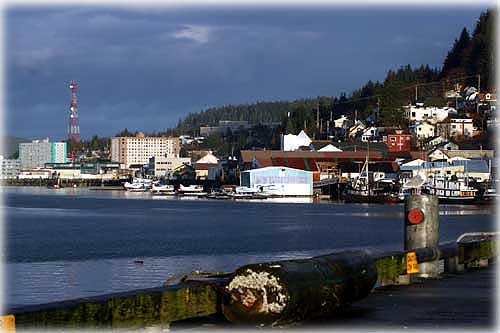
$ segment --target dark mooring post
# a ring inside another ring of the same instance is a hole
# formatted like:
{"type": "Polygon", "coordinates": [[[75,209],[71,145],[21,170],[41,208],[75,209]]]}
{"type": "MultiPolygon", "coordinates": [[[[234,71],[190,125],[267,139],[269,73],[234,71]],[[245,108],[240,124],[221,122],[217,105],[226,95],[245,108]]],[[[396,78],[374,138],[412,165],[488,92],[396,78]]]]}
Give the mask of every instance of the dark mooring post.
{"type": "MultiPolygon", "coordinates": [[[[405,201],[405,208],[404,251],[410,251],[419,248],[434,248],[438,254],[439,248],[439,208],[437,196],[427,195],[411,195],[405,201]]],[[[439,273],[439,261],[437,256],[435,260],[418,264],[418,272],[414,275],[426,278],[438,277],[439,273]]]]}

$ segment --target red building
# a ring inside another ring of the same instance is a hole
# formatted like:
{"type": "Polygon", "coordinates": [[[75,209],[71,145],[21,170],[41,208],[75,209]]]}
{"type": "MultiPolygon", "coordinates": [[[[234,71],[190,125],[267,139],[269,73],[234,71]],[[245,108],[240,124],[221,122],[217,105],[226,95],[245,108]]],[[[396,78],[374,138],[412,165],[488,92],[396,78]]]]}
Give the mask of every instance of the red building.
{"type": "Polygon", "coordinates": [[[405,132],[401,129],[396,129],[390,133],[387,133],[383,138],[383,142],[388,146],[388,152],[405,152],[411,150],[411,135],[405,132]]]}

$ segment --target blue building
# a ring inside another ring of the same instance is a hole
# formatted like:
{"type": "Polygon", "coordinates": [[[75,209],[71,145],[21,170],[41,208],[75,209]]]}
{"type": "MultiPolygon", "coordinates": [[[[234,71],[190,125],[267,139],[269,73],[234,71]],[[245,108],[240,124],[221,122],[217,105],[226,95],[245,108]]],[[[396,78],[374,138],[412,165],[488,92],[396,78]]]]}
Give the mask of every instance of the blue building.
{"type": "Polygon", "coordinates": [[[313,172],[285,167],[277,166],[272,166],[244,171],[240,173],[240,185],[243,186],[256,189],[269,194],[281,196],[313,196],[313,172]]]}

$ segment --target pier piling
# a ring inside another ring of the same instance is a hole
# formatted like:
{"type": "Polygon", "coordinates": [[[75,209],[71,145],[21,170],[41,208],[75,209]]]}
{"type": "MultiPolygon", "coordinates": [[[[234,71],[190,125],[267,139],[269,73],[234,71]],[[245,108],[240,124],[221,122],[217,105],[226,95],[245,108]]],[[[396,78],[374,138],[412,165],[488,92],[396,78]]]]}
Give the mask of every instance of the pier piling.
{"type": "MultiPolygon", "coordinates": [[[[420,248],[429,248],[439,251],[439,214],[438,197],[429,195],[411,195],[405,201],[404,214],[405,218],[404,241],[404,251],[411,251],[420,248]]],[[[415,276],[426,278],[435,278],[439,276],[439,259],[436,257],[435,259],[418,265],[418,273],[415,273],[415,276]]]]}

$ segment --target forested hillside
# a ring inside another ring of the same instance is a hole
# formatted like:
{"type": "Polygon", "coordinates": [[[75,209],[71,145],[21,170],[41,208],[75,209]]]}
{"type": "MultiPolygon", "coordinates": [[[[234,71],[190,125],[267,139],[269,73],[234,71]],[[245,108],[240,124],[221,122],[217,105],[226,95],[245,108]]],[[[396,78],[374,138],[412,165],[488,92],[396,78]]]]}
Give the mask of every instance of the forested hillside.
{"type": "MultiPolygon", "coordinates": [[[[445,90],[454,88],[455,83],[477,86],[479,76],[482,90],[493,88],[494,70],[494,10],[488,10],[480,15],[472,35],[464,28],[449,52],[441,69],[431,68],[426,64],[413,69],[409,64],[396,70],[390,69],[382,82],[369,81],[362,87],[354,91],[348,96],[343,95],[338,97],[323,96],[292,101],[260,102],[254,104],[232,105],[210,108],[199,113],[190,114],[180,121],[174,132],[195,134],[200,125],[216,125],[219,120],[246,120],[252,123],[282,122],[282,130],[293,131],[304,128],[304,124],[309,133],[315,133],[317,119],[324,124],[342,114],[352,115],[355,111],[359,117],[365,117],[378,111],[377,124],[382,125],[404,125],[400,106],[412,102],[417,98],[421,101],[437,105],[444,103],[443,94],[445,90]]],[[[322,129],[327,127],[323,124],[322,129]]]]}

